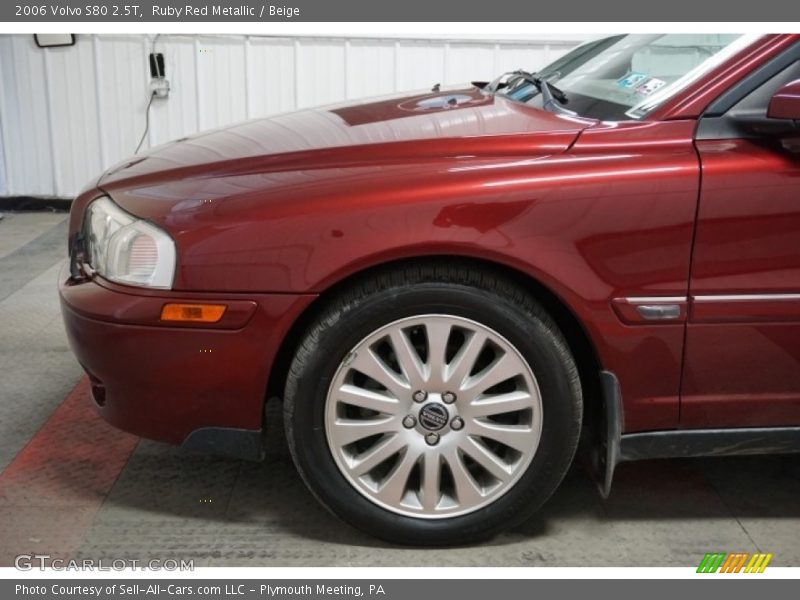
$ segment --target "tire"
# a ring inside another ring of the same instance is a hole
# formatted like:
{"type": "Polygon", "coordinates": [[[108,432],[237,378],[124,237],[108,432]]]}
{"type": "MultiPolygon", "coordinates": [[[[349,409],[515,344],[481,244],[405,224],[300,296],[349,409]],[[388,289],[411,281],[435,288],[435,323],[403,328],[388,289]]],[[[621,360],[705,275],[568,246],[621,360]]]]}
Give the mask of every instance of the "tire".
{"type": "Polygon", "coordinates": [[[487,270],[455,265],[414,265],[380,272],[342,289],[324,307],[307,330],[293,360],[287,379],[284,407],[287,439],[292,458],[307,487],[325,507],[348,524],[390,542],[409,545],[458,545],[483,540],[530,517],[556,490],[572,461],[579,438],[582,416],[582,396],[578,371],[567,344],[553,320],[522,287],[487,270]],[[351,443],[352,432],[359,425],[388,431],[351,443]],[[411,354],[396,352],[406,342],[414,350],[411,354]],[[500,406],[514,410],[488,416],[500,406]],[[381,463],[375,462],[397,448],[401,449],[381,463]],[[510,372],[511,378],[485,389],[510,372]],[[397,377],[384,376],[387,365],[397,377]],[[486,400],[509,402],[490,406],[486,400]],[[448,349],[439,346],[447,335],[448,349]]]}

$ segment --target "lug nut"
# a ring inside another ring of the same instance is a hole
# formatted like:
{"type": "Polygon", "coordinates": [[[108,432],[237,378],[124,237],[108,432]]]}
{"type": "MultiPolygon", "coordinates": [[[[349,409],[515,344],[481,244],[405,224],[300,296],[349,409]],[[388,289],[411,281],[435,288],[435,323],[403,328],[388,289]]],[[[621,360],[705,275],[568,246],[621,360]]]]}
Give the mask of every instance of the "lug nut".
{"type": "Polygon", "coordinates": [[[461,430],[464,426],[464,422],[462,418],[460,417],[456,417],[454,418],[453,418],[450,425],[452,430],[461,430]]]}
{"type": "Polygon", "coordinates": [[[413,400],[418,403],[424,402],[427,398],[428,395],[426,391],[422,390],[420,390],[413,393],[413,400]]]}
{"type": "Polygon", "coordinates": [[[432,446],[438,444],[440,438],[439,434],[438,434],[434,432],[430,432],[425,436],[425,440],[427,444],[432,446]]]}
{"type": "Polygon", "coordinates": [[[414,416],[410,415],[408,415],[403,419],[402,423],[405,428],[410,429],[416,426],[416,420],[414,416]]]}
{"type": "Polygon", "coordinates": [[[442,401],[446,404],[451,404],[455,402],[457,398],[455,394],[453,392],[447,391],[442,394],[442,401]]]}

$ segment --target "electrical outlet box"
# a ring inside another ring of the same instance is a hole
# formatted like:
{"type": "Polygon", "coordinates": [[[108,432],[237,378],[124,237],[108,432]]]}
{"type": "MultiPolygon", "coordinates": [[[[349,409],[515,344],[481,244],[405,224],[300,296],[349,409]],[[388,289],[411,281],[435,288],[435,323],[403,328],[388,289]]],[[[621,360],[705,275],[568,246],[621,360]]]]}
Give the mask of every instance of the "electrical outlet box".
{"type": "Polygon", "coordinates": [[[165,62],[163,53],[149,53],[149,63],[151,79],[151,91],[156,98],[163,99],[168,98],[170,90],[169,82],[166,78],[165,66],[165,62]]]}
{"type": "Polygon", "coordinates": [[[154,94],[156,98],[163,99],[168,98],[170,90],[170,85],[168,80],[163,77],[152,79],[150,88],[152,93],[154,94]]]}

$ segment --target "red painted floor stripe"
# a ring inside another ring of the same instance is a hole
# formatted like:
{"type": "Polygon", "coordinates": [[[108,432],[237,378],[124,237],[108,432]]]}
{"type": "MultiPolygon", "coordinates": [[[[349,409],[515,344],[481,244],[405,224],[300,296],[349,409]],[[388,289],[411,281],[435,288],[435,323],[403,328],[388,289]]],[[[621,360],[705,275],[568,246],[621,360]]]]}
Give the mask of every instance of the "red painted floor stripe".
{"type": "Polygon", "coordinates": [[[138,438],[110,427],[94,410],[89,395],[88,379],[84,378],[73,389],[36,434],[0,475],[0,566],[13,566],[14,557],[21,554],[49,555],[53,558],[69,558],[78,547],[138,442],[138,438]]]}

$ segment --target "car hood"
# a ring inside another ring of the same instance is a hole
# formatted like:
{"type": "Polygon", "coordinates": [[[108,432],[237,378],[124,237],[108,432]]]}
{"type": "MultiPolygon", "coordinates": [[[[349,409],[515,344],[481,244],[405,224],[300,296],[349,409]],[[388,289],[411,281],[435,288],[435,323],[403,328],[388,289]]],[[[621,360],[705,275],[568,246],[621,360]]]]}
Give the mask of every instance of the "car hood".
{"type": "Polygon", "coordinates": [[[185,138],[156,147],[144,154],[117,164],[101,176],[98,186],[106,190],[137,187],[167,180],[232,176],[249,173],[364,165],[382,161],[459,156],[488,157],[506,155],[522,155],[528,158],[562,152],[567,149],[581,131],[596,122],[547,112],[486,93],[474,87],[449,88],[440,92],[395,96],[310,109],[249,121],[185,138]]]}

